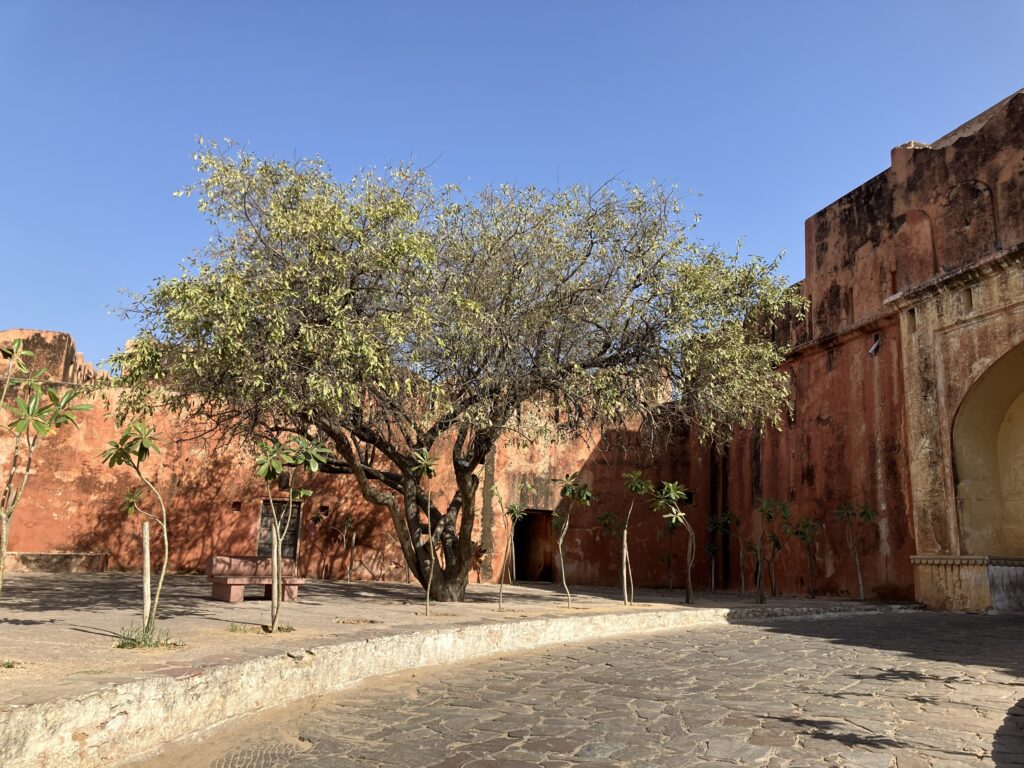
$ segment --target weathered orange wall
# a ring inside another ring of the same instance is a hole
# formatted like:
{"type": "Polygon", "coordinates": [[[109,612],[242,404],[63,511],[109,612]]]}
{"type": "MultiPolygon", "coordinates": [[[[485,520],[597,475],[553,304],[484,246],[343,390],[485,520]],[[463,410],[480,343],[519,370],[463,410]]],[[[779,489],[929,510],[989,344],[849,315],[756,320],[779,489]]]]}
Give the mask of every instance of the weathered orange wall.
{"type": "MultiPolygon", "coordinates": [[[[855,594],[854,566],[834,510],[843,503],[869,503],[879,514],[866,539],[862,564],[869,596],[902,599],[914,595],[914,554],[942,555],[941,568],[962,555],[951,438],[953,421],[964,397],[990,366],[1024,341],[1024,96],[1021,91],[931,145],[912,143],[893,149],[892,166],[806,221],[806,276],[800,287],[810,306],[807,319],[779,324],[775,337],[795,347],[784,367],[792,374],[794,417],[779,431],[739,433],[723,453],[685,438],[650,452],[633,433],[610,434],[568,444],[501,445],[483,469],[475,538],[488,550],[479,570],[483,579],[497,580],[506,544],[494,486],[508,502],[551,511],[563,503],[552,480],[576,471],[598,496],[590,510],[575,510],[566,543],[568,581],[578,584],[618,584],[619,538],[607,533],[598,518],[608,511],[622,516],[630,502],[623,486],[623,473],[639,469],[652,481],[678,480],[695,493],[687,510],[697,534],[696,584],[707,585],[710,573],[705,548],[709,518],[729,510],[741,520],[723,539],[717,582],[736,589],[742,565],[748,586],[754,581],[751,559],[740,562],[740,542],[758,534],[757,498],[788,501],[795,518],[812,517],[824,525],[816,543],[819,593],[855,594]],[[527,499],[517,495],[522,479],[536,487],[527,499]]],[[[138,566],[137,521],[126,521],[117,508],[130,478],[103,468],[97,458],[116,429],[99,408],[83,418],[82,430],[64,430],[42,448],[29,490],[14,522],[12,550],[109,550],[113,568],[138,566]]],[[[251,474],[251,461],[234,451],[187,443],[167,448],[158,477],[172,509],[172,562],[176,568],[199,569],[210,553],[248,554],[254,551],[262,487],[251,474]]],[[[326,505],[335,524],[350,513],[357,531],[354,577],[405,578],[405,570],[387,516],[367,505],[348,478],[318,476],[310,481],[315,495],[307,505],[300,557],[306,575],[344,576],[347,555],[328,526],[313,527],[311,514],[326,505]]],[[[639,586],[664,586],[669,579],[665,522],[643,504],[634,513],[630,536],[634,575],[639,586]]],[[[83,381],[92,375],[66,334],[40,334],[31,340],[56,380],[83,381]]],[[[790,538],[776,569],[782,592],[801,593],[807,588],[803,550],[790,538]]],[[[676,586],[683,584],[683,534],[677,533],[671,579],[676,586]]],[[[158,424],[165,435],[177,434],[174,422],[164,418],[158,424]]],[[[32,332],[0,332],[0,342],[32,332]]],[[[435,482],[444,496],[444,474],[435,482]]]]}

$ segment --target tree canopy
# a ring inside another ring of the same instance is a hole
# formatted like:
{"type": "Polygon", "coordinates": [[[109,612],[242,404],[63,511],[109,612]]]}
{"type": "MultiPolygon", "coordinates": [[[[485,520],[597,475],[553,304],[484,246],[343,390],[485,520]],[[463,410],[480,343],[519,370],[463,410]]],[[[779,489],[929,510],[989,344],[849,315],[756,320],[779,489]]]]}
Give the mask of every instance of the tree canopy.
{"type": "Polygon", "coordinates": [[[706,439],[725,441],[734,428],[777,423],[787,401],[787,379],[777,368],[785,353],[767,331],[776,318],[803,306],[769,260],[734,256],[694,239],[674,191],[656,183],[641,187],[618,182],[553,190],[502,185],[469,196],[452,186],[436,187],[424,170],[402,166],[338,181],[321,160],[282,161],[260,158],[239,148],[202,143],[195,154],[199,180],[181,193],[195,198],[214,229],[209,243],[184,263],[180,275],[158,280],[126,310],[140,327],[136,340],[115,359],[123,413],[166,406],[206,420],[225,434],[256,442],[281,431],[319,435],[333,451],[322,470],[354,474],[366,499],[389,508],[410,569],[424,583],[429,562],[425,516],[430,514],[445,557],[435,599],[460,598],[475,551],[471,537],[479,466],[501,437],[524,441],[585,435],[595,428],[641,424],[666,432],[683,425],[706,439]],[[412,453],[445,446],[457,486],[444,511],[426,503],[412,453]]]}

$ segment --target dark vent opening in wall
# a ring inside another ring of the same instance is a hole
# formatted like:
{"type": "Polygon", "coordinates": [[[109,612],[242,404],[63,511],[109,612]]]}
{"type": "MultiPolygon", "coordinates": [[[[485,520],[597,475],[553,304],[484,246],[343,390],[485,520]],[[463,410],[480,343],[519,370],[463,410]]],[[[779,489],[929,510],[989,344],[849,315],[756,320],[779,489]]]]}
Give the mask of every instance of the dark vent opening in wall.
{"type": "Polygon", "coordinates": [[[969,287],[962,290],[962,303],[964,314],[970,314],[973,310],[974,306],[973,295],[973,288],[969,287]]]}
{"type": "Polygon", "coordinates": [[[907,313],[907,326],[910,333],[916,333],[917,327],[916,308],[910,308],[907,313]]]}
{"type": "Polygon", "coordinates": [[[877,332],[873,334],[872,343],[868,351],[868,356],[875,356],[878,352],[881,345],[881,332],[877,332]]]}

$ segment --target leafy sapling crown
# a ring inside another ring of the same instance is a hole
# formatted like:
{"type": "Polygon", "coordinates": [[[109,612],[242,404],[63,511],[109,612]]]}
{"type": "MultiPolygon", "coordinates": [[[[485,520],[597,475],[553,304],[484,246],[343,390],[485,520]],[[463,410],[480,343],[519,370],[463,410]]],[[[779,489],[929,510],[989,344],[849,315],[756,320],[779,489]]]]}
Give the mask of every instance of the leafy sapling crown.
{"type": "Polygon", "coordinates": [[[662,512],[662,516],[672,525],[681,525],[686,515],[679,506],[687,497],[688,490],[678,482],[662,481],[661,485],[654,492],[652,503],[656,510],[662,512]]]}
{"type": "Polygon", "coordinates": [[[632,494],[640,496],[648,496],[654,493],[655,487],[652,481],[643,477],[641,471],[633,471],[623,475],[627,491],[632,494]]]}

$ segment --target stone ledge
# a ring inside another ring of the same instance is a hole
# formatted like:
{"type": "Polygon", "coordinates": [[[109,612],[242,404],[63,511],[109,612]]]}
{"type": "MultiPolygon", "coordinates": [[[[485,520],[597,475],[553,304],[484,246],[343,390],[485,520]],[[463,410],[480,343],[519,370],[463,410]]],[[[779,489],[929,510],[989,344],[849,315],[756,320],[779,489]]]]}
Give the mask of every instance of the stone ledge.
{"type": "Polygon", "coordinates": [[[987,556],[981,555],[918,555],[910,557],[912,564],[917,565],[975,566],[1024,566],[1024,556],[1020,557],[987,556]]]}
{"type": "Polygon", "coordinates": [[[177,739],[198,733],[229,720],[305,698],[335,692],[370,678],[425,666],[446,664],[563,643],[588,641],[624,635],[670,631],[697,625],[737,623],[792,617],[824,617],[847,613],[874,613],[916,610],[917,606],[867,604],[846,606],[806,607],[693,608],[631,613],[615,613],[490,623],[393,635],[293,651],[234,664],[198,666],[186,674],[149,678],[118,684],[72,699],[59,699],[0,711],[0,764],[8,768],[60,768],[104,766],[129,759],[177,739]]]}
{"type": "Polygon", "coordinates": [[[66,573],[97,573],[106,571],[109,555],[104,552],[7,552],[5,570],[10,573],[25,572],[66,573]]]}

